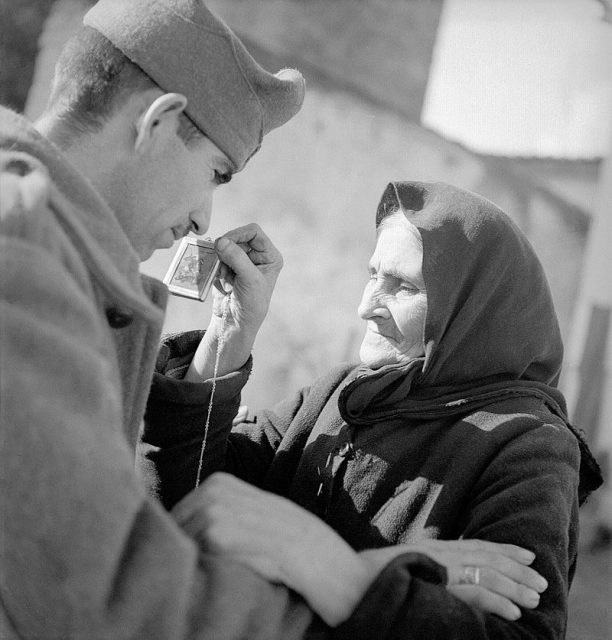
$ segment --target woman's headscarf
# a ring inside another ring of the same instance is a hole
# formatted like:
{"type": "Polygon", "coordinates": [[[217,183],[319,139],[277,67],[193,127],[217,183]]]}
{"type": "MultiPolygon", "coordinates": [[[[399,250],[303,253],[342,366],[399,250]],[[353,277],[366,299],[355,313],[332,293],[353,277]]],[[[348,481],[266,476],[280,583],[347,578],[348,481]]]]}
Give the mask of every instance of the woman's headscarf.
{"type": "Polygon", "coordinates": [[[340,396],[340,409],[345,419],[354,424],[370,424],[393,417],[432,418],[463,414],[512,396],[537,396],[573,430],[579,440],[584,460],[598,470],[580,432],[569,425],[563,396],[556,388],[561,368],[563,349],[557,320],[549,288],[541,265],[527,238],[504,212],[482,196],[442,183],[397,182],[388,184],[375,215],[377,229],[384,218],[400,210],[419,231],[423,242],[423,275],[427,292],[428,309],[424,332],[425,356],[402,365],[387,365],[375,371],[360,366],[340,396]]]}

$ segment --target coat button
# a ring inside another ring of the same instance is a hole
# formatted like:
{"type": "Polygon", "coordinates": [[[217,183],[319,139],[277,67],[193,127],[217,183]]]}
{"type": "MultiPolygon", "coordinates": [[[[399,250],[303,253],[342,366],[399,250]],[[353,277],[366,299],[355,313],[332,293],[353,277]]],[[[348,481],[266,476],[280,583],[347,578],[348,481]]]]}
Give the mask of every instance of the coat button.
{"type": "Polygon", "coordinates": [[[119,309],[115,307],[111,307],[106,310],[106,314],[108,322],[111,328],[120,329],[125,327],[130,324],[133,320],[133,315],[127,312],[124,312],[119,309]]]}

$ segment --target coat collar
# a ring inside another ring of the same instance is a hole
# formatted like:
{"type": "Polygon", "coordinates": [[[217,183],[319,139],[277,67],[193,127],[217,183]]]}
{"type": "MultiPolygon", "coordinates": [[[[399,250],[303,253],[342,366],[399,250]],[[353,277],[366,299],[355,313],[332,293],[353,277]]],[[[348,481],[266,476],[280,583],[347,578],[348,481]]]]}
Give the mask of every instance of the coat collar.
{"type": "Polygon", "coordinates": [[[148,293],[144,289],[139,267],[139,259],[113,212],[93,186],[67,159],[60,149],[43,136],[24,117],[0,106],[0,144],[2,148],[25,153],[39,161],[51,178],[50,203],[61,222],[66,228],[94,276],[109,298],[108,303],[130,310],[150,320],[162,322],[165,303],[165,294],[156,304],[150,298],[151,288],[164,287],[158,281],[147,283],[148,293]]]}

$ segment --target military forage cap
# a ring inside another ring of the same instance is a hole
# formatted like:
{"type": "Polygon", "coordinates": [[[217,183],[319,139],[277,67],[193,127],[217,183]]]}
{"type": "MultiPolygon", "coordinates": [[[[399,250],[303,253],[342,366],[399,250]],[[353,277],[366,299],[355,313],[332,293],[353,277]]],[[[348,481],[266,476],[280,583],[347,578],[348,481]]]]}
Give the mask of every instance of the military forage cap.
{"type": "Polygon", "coordinates": [[[181,93],[188,97],[187,114],[193,121],[233,162],[238,171],[259,148],[265,134],[286,122],[299,111],[304,98],[304,79],[298,71],[287,68],[274,75],[259,66],[232,31],[204,5],[203,0],[101,0],[85,15],[84,24],[97,30],[151,77],[165,91],[181,93]]]}

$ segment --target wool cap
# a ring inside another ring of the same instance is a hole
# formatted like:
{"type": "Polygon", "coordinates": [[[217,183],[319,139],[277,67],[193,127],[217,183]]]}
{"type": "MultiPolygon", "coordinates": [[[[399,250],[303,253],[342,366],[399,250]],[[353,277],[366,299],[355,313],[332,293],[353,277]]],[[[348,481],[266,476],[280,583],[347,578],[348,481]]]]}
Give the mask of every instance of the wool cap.
{"type": "Polygon", "coordinates": [[[286,122],[298,112],[304,99],[305,83],[301,73],[292,69],[284,69],[275,74],[266,71],[255,61],[235,34],[199,0],[100,0],[84,15],[84,24],[100,32],[165,91],[181,93],[188,99],[186,113],[204,134],[212,140],[229,158],[238,172],[259,148],[265,134],[286,122]]]}

